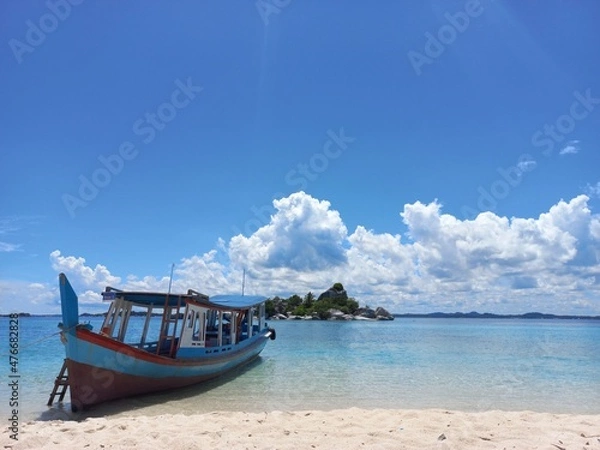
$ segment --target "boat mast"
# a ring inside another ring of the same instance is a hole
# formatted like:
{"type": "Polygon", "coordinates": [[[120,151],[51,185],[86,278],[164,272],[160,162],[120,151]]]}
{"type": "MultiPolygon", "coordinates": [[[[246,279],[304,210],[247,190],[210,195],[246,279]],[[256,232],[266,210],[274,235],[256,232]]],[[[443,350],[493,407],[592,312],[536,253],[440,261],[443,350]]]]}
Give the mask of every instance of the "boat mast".
{"type": "Polygon", "coordinates": [[[246,271],[244,267],[243,272],[242,287],[242,291],[241,295],[244,296],[245,284],[245,275],[246,271]]]}
{"type": "Polygon", "coordinates": [[[172,265],[170,274],[170,278],[168,288],[168,292],[167,296],[170,295],[172,283],[173,276],[174,264],[173,262],[172,265]]]}

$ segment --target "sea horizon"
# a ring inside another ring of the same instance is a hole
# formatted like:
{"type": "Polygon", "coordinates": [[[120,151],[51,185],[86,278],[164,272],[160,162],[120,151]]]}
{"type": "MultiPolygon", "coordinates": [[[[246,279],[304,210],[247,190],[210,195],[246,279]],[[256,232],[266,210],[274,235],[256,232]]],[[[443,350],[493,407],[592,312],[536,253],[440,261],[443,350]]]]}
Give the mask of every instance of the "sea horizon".
{"type": "MultiPolygon", "coordinates": [[[[531,311],[523,313],[506,313],[480,312],[476,311],[464,312],[460,311],[450,312],[435,311],[427,313],[423,312],[417,313],[389,313],[396,318],[450,318],[495,319],[546,319],[569,320],[577,319],[590,320],[600,320],[600,315],[588,315],[549,313],[545,312],[531,311]]],[[[19,312],[1,313],[0,318],[5,318],[15,314],[21,317],[62,317],[61,313],[41,313],[19,312]]],[[[80,313],[78,317],[102,317],[106,315],[106,311],[102,312],[86,312],[80,313]]],[[[270,316],[267,320],[281,320],[270,316]]],[[[163,313],[154,313],[154,315],[160,316],[163,313]]],[[[134,311],[132,315],[141,314],[134,311]]],[[[338,320],[336,319],[322,319],[325,320],[338,320]]]]}

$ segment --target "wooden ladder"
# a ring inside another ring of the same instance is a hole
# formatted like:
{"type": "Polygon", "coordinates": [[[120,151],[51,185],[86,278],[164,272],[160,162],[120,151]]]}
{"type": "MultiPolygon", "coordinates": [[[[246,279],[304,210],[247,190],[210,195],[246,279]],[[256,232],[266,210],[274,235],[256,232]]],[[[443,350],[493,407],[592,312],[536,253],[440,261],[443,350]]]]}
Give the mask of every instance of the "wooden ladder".
{"type": "Polygon", "coordinates": [[[55,398],[58,394],[59,398],[58,402],[62,402],[69,386],[69,375],[68,377],[66,358],[63,362],[62,367],[57,377],[56,376],[54,387],[49,399],[47,406],[51,406],[54,402],[55,398]]]}
{"type": "Polygon", "coordinates": [[[157,354],[160,354],[162,349],[162,345],[170,339],[170,345],[168,353],[168,356],[173,357],[176,349],[177,324],[178,324],[181,305],[181,297],[178,296],[177,306],[169,306],[169,296],[167,296],[163,312],[160,336],[157,348],[157,354]],[[171,322],[173,325],[172,330],[172,334],[168,333],[171,322]]]}

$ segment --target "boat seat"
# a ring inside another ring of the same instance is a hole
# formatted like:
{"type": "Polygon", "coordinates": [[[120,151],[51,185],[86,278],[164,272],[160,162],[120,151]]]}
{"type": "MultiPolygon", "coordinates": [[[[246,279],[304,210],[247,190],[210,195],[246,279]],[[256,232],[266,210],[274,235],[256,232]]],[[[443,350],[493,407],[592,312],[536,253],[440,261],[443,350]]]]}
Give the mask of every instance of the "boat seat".
{"type": "MultiPolygon", "coordinates": [[[[171,353],[170,352],[172,339],[166,339],[161,345],[159,352],[160,355],[167,354],[171,353]]],[[[176,349],[179,343],[179,338],[175,338],[175,343],[174,348],[176,349]]]]}

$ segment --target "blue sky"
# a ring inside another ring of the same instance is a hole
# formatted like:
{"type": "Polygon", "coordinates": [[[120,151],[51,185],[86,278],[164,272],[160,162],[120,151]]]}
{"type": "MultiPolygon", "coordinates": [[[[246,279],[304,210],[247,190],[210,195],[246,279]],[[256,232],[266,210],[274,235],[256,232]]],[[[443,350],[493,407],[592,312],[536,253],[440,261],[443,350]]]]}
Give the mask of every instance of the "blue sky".
{"type": "Polygon", "coordinates": [[[7,2],[0,4],[0,70],[2,100],[0,146],[0,313],[22,310],[41,313],[58,312],[57,273],[65,271],[91,311],[99,305],[98,293],[106,284],[143,289],[166,289],[171,263],[175,264],[174,287],[213,294],[239,291],[242,270],[246,268],[248,292],[270,296],[322,291],[338,280],[362,303],[380,304],[396,312],[468,311],[600,314],[600,83],[600,60],[594,57],[600,38],[600,6],[596,1],[538,3],[480,0],[364,3],[284,0],[233,2],[128,2],[118,6],[82,0],[7,2]]]}

